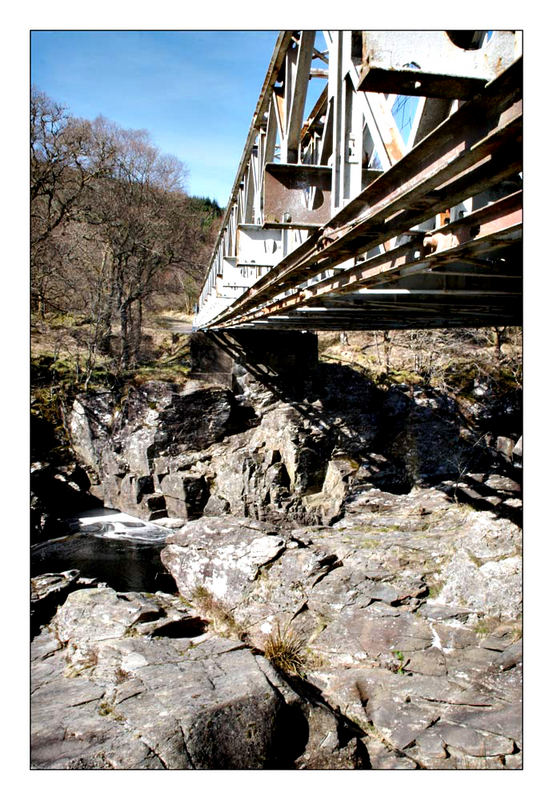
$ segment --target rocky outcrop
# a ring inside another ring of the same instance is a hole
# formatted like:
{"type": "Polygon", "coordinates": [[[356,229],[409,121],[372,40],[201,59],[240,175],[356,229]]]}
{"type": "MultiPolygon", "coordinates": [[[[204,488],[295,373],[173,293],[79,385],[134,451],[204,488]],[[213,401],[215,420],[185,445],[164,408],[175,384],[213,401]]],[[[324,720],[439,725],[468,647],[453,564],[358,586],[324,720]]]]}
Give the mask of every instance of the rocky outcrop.
{"type": "Polygon", "coordinates": [[[31,594],[30,601],[31,623],[31,632],[34,637],[39,631],[41,625],[47,623],[53,616],[59,605],[63,604],[70,593],[76,589],[79,583],[84,583],[78,570],[74,569],[59,573],[46,573],[31,579],[31,594]]]}
{"type": "Polygon", "coordinates": [[[315,769],[517,769],[521,767],[521,533],[513,522],[453,501],[441,490],[416,488],[401,496],[370,487],[356,492],[346,502],[344,517],[332,524],[287,528],[277,523],[230,516],[205,516],[167,534],[162,560],[175,579],[180,595],[118,592],[110,588],[75,590],[75,575],[43,577],[36,585],[37,594],[66,586],[71,592],[51,622],[32,642],[32,757],[35,768],[245,769],[256,768],[315,769]]]}
{"type": "MultiPolygon", "coordinates": [[[[351,492],[363,484],[398,493],[407,492],[415,485],[443,483],[444,490],[463,495],[463,500],[517,516],[516,505],[509,508],[504,502],[520,495],[513,462],[516,438],[497,434],[503,428],[495,418],[494,430],[485,435],[474,425],[475,407],[469,423],[450,396],[428,388],[391,387],[381,390],[349,368],[321,364],[310,372],[298,390],[274,382],[267,387],[239,368],[232,379],[233,392],[228,387],[191,380],[184,389],[155,381],[129,390],[125,398],[117,401],[111,394],[90,392],[77,397],[69,421],[74,446],[92,481],[91,492],[101,498],[104,504],[149,520],[172,517],[190,520],[226,512],[241,517],[329,524],[340,517],[351,492]],[[508,491],[486,483],[493,473],[512,481],[508,491]],[[480,474],[483,490],[471,476],[480,474]]],[[[514,410],[510,408],[504,424],[512,427],[514,410]]]]}
{"type": "Polygon", "coordinates": [[[99,501],[89,493],[90,481],[83,467],[74,462],[63,464],[56,464],[44,461],[31,464],[30,477],[31,503],[31,537],[33,542],[39,542],[59,533],[62,524],[61,520],[65,516],[100,505],[99,501]]]}
{"type": "Polygon", "coordinates": [[[51,623],[32,643],[32,767],[60,769],[239,769],[292,768],[306,765],[327,768],[353,768],[361,763],[364,750],[353,729],[348,729],[330,709],[299,696],[262,656],[253,654],[243,643],[206,632],[207,622],[189,612],[180,599],[159,593],[149,597],[136,593],[118,593],[108,588],[77,591],[70,595],[51,623]]]}
{"type": "Polygon", "coordinates": [[[521,579],[519,414],[515,400],[493,398],[486,387],[462,402],[429,387],[377,386],[346,367],[320,364],[290,387],[270,378],[263,384],[237,367],[223,385],[193,380],[183,388],[156,382],[130,388],[122,399],[109,392],[81,394],[68,420],[75,450],[91,481],[90,492],[107,505],[169,528],[161,559],[178,586],[179,596],[96,589],[71,591],[51,623],[33,642],[33,763],[36,768],[412,769],[521,768],[521,579]]]}
{"type": "Polygon", "coordinates": [[[287,531],[268,523],[224,518],[198,519],[168,537],[162,560],[173,575],[183,598],[219,618],[223,608],[249,646],[263,650],[271,637],[299,637],[303,642],[302,675],[327,703],[363,731],[369,761],[374,768],[515,768],[520,766],[521,728],[521,655],[520,644],[521,584],[520,530],[513,522],[451,502],[439,491],[414,489],[402,498],[373,488],[362,492],[347,504],[345,517],[331,527],[318,526],[287,531]]]}

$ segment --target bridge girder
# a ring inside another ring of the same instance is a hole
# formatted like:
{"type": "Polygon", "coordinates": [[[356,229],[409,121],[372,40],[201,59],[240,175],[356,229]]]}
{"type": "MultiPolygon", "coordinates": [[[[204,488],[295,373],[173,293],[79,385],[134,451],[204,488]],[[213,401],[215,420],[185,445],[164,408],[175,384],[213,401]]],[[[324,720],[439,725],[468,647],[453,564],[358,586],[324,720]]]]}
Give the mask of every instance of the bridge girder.
{"type": "Polygon", "coordinates": [[[320,51],[314,31],[286,31],[278,37],[201,294],[194,325],[199,328],[362,329],[409,327],[470,327],[520,323],[522,314],[522,64],[520,32],[496,31],[489,37],[483,32],[390,32],[344,31],[324,32],[326,52],[320,51]],[[312,110],[303,118],[308,82],[322,77],[326,83],[312,110]],[[412,105],[409,130],[402,134],[398,124],[400,103],[412,105]]]}

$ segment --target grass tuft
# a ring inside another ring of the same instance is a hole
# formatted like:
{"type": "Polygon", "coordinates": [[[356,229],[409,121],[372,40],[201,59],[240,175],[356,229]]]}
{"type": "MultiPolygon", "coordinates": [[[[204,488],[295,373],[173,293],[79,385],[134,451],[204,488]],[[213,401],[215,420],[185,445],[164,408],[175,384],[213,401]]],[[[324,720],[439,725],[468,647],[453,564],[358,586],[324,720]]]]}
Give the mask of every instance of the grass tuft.
{"type": "Polygon", "coordinates": [[[296,675],[301,675],[305,668],[305,641],[292,628],[286,627],[283,632],[278,624],[276,632],[269,634],[265,643],[264,655],[277,669],[285,673],[296,675]]]}

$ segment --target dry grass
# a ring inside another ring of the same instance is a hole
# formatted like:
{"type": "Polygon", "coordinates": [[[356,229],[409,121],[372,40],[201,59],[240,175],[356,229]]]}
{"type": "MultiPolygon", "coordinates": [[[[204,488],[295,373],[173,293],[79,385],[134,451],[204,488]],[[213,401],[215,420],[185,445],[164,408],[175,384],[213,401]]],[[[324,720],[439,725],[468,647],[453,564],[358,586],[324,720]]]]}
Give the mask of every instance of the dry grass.
{"type": "Polygon", "coordinates": [[[286,627],[283,632],[278,624],[275,633],[269,634],[265,642],[264,655],[277,669],[285,673],[295,675],[301,675],[305,668],[305,641],[292,628],[286,627]]]}
{"type": "MultiPolygon", "coordinates": [[[[31,355],[34,360],[44,358],[51,360],[52,383],[59,382],[60,376],[77,386],[86,381],[86,388],[91,388],[97,380],[102,381],[102,376],[109,382],[110,375],[119,374],[117,364],[120,346],[118,326],[112,328],[112,352],[110,356],[90,351],[94,333],[91,325],[83,315],[49,315],[46,320],[33,319],[31,329],[31,355]]],[[[165,310],[156,313],[148,312],[144,315],[139,361],[125,378],[137,384],[152,380],[160,380],[181,384],[186,381],[189,370],[189,334],[178,329],[189,327],[193,317],[177,311],[165,310]],[[172,330],[173,323],[178,330],[172,330]]]]}
{"type": "Polygon", "coordinates": [[[197,585],[190,595],[189,602],[198,613],[206,618],[214,632],[222,636],[228,636],[234,638],[243,639],[244,635],[244,631],[236,621],[231,610],[226,607],[221,601],[217,600],[207,588],[201,585],[197,585]]]}
{"type": "Polygon", "coordinates": [[[388,331],[335,333],[319,332],[319,352],[322,361],[346,364],[376,382],[417,384],[423,382],[441,389],[453,389],[462,390],[476,380],[488,377],[496,377],[503,383],[519,386],[521,378],[522,336],[520,328],[507,328],[502,333],[501,347],[498,351],[496,331],[490,328],[477,329],[388,331]]]}

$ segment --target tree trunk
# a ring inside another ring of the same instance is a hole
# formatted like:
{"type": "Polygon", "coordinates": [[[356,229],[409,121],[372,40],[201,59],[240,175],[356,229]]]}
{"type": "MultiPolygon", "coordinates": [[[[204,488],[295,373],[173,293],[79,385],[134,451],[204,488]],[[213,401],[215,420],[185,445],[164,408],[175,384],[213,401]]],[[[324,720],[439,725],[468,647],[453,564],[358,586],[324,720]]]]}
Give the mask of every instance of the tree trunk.
{"type": "Polygon", "coordinates": [[[129,306],[128,301],[123,301],[120,303],[121,351],[120,363],[122,371],[128,370],[130,363],[130,357],[131,353],[130,349],[129,332],[129,306]]]}
{"type": "Polygon", "coordinates": [[[140,297],[134,304],[134,309],[131,320],[131,361],[133,365],[139,360],[140,348],[142,336],[142,330],[143,308],[142,300],[140,297]]]}
{"type": "Polygon", "coordinates": [[[502,346],[504,338],[505,328],[499,327],[494,327],[495,339],[496,358],[499,365],[502,358],[502,346]]]}
{"type": "Polygon", "coordinates": [[[391,337],[389,331],[385,330],[383,333],[384,344],[386,373],[389,373],[390,369],[391,349],[391,337]]]}

